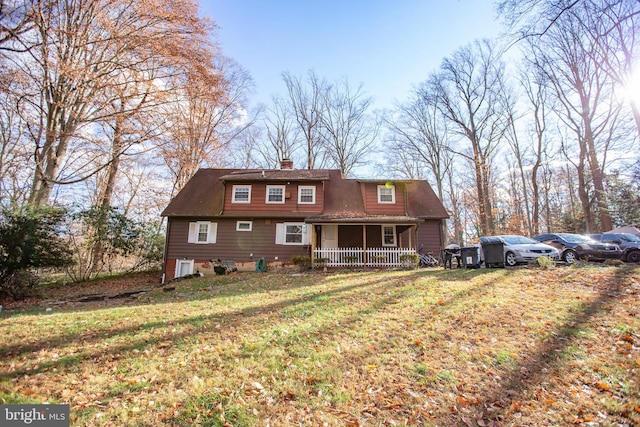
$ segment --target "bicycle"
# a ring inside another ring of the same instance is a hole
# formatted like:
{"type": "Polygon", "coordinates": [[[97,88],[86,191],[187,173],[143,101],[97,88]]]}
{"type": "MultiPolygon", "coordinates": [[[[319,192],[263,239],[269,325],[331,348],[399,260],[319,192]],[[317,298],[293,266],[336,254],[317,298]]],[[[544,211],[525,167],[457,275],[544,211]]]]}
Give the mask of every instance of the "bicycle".
{"type": "Polygon", "coordinates": [[[419,261],[418,266],[422,268],[425,267],[437,267],[441,264],[438,258],[434,257],[433,252],[429,252],[425,255],[422,251],[423,249],[421,246],[418,251],[419,261]]]}

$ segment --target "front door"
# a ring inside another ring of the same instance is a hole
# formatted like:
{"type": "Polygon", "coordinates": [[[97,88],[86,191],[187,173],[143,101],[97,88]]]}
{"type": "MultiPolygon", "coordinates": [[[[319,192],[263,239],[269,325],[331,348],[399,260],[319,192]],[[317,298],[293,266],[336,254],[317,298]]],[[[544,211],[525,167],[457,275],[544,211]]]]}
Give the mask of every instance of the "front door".
{"type": "Polygon", "coordinates": [[[324,248],[338,248],[338,225],[323,225],[322,227],[321,242],[321,246],[324,250],[324,248]]]}

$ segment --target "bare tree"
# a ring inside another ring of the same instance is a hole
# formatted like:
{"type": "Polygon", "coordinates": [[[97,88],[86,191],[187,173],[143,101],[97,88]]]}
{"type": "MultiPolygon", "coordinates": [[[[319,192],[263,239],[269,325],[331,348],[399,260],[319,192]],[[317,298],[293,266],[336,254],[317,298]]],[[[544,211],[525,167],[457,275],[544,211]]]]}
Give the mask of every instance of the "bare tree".
{"type": "MultiPolygon", "coordinates": [[[[542,38],[551,30],[561,25],[568,15],[573,15],[573,19],[577,19],[582,28],[583,37],[591,42],[594,48],[589,52],[594,58],[594,62],[613,78],[621,88],[625,87],[637,72],[638,50],[637,25],[640,14],[640,3],[636,0],[502,0],[497,3],[497,10],[512,30],[516,31],[519,36],[517,40],[536,38],[542,38]]],[[[640,134],[640,112],[637,100],[629,99],[631,109],[639,136],[640,134]]]]}
{"type": "Polygon", "coordinates": [[[497,11],[505,20],[509,28],[516,31],[522,39],[544,35],[549,29],[553,27],[562,16],[583,0],[501,0],[496,3],[497,11]]]}
{"type": "Polygon", "coordinates": [[[549,99],[545,74],[540,72],[536,67],[525,66],[520,75],[520,81],[530,108],[528,132],[530,136],[529,148],[533,157],[533,162],[531,166],[530,178],[531,190],[531,208],[530,235],[536,235],[540,233],[541,200],[540,177],[540,172],[543,167],[546,156],[548,140],[547,137],[547,125],[548,117],[547,106],[549,99]]]}
{"type": "Polygon", "coordinates": [[[430,92],[436,95],[434,101],[445,119],[451,123],[451,130],[464,137],[471,147],[470,155],[458,149],[457,154],[467,157],[473,162],[475,173],[478,202],[478,215],[481,231],[483,235],[493,234],[494,226],[490,186],[492,159],[504,134],[508,122],[499,88],[504,84],[504,65],[489,40],[475,42],[456,51],[451,57],[444,60],[438,75],[431,78],[428,82],[431,87],[430,92]]]}
{"type": "Polygon", "coordinates": [[[502,91],[503,95],[505,111],[508,117],[505,138],[511,149],[513,156],[515,170],[510,174],[513,189],[520,189],[514,194],[516,201],[516,207],[519,223],[524,226],[516,231],[521,232],[525,230],[529,235],[533,235],[532,226],[532,219],[530,202],[529,198],[528,183],[525,170],[527,153],[529,146],[521,141],[518,125],[522,114],[517,111],[516,106],[517,100],[515,94],[504,85],[502,91]]]}
{"type": "MultiPolygon", "coordinates": [[[[536,64],[547,76],[561,107],[557,114],[566,127],[572,130],[578,145],[576,162],[580,184],[579,190],[584,211],[587,231],[612,229],[604,185],[603,165],[611,145],[618,142],[613,136],[621,124],[619,120],[622,104],[615,96],[612,79],[598,66],[591,51],[596,48],[582,28],[582,20],[584,16],[579,8],[575,8],[557,23],[535,47],[536,64]],[[593,195],[597,212],[592,212],[592,205],[586,184],[593,185],[593,195]],[[595,223],[593,214],[597,215],[599,222],[595,223]]],[[[568,148],[565,153],[572,155],[568,148]]]]}
{"type": "Polygon", "coordinates": [[[179,90],[175,90],[173,101],[166,109],[166,115],[169,125],[162,136],[161,154],[173,177],[173,195],[181,189],[201,166],[223,166],[231,162],[231,150],[227,149],[233,139],[250,124],[243,116],[247,92],[251,87],[251,80],[247,73],[237,64],[225,57],[218,62],[218,69],[221,74],[221,79],[216,86],[211,86],[207,80],[202,80],[197,76],[189,76],[184,82],[179,84],[179,90]]]}
{"type": "Polygon", "coordinates": [[[325,167],[328,156],[322,133],[322,121],[324,110],[323,100],[327,95],[330,85],[325,79],[320,79],[314,71],[310,69],[306,82],[300,77],[296,77],[287,72],[282,74],[288,93],[292,108],[306,146],[306,157],[307,169],[316,169],[325,167]]]}
{"type": "Polygon", "coordinates": [[[361,86],[353,90],[346,78],[332,85],[323,98],[324,111],[321,117],[321,124],[323,128],[329,155],[336,167],[340,169],[344,176],[349,176],[355,167],[364,163],[366,155],[373,150],[373,146],[378,134],[379,124],[369,112],[373,98],[365,96],[361,86]]]}
{"type": "Polygon", "coordinates": [[[437,105],[438,101],[437,94],[433,93],[434,85],[424,83],[413,91],[408,102],[398,106],[396,115],[386,120],[386,125],[390,131],[390,135],[396,142],[397,149],[406,151],[408,155],[420,160],[434,181],[438,195],[442,200],[444,193],[444,185],[443,181],[452,163],[452,152],[449,148],[450,140],[448,124],[443,118],[437,105]]]}
{"type": "MultiPolygon", "coordinates": [[[[596,65],[602,68],[617,85],[617,90],[625,92],[640,73],[640,41],[635,37],[640,19],[640,2],[627,0],[607,1],[606,2],[586,0],[586,7],[582,8],[584,16],[581,21],[585,32],[594,43],[594,48],[590,52],[596,65]]],[[[637,134],[640,137],[640,106],[637,99],[632,96],[627,99],[635,122],[637,134]]]]}
{"type": "Polygon", "coordinates": [[[22,51],[19,47],[10,43],[13,40],[32,29],[32,14],[29,8],[28,2],[23,2],[16,0],[0,0],[0,51],[22,51]]]}
{"type": "Polygon", "coordinates": [[[18,112],[15,108],[15,99],[12,88],[13,84],[9,81],[5,90],[0,92],[0,206],[22,206],[28,195],[28,188],[27,184],[30,171],[27,166],[30,153],[30,149],[24,137],[24,125],[18,112]]]}
{"type": "Polygon", "coordinates": [[[256,140],[254,146],[262,161],[270,168],[277,168],[282,160],[286,158],[294,160],[297,152],[301,148],[300,129],[295,119],[295,115],[288,101],[278,96],[274,96],[270,107],[266,108],[262,117],[261,124],[267,137],[261,143],[256,140]]]}

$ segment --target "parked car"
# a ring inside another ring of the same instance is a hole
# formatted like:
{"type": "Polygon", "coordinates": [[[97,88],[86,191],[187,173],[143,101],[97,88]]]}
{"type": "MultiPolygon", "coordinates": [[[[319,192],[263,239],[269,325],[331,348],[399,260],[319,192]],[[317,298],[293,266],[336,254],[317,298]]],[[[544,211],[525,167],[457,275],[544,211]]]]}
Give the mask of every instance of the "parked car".
{"type": "Polygon", "coordinates": [[[622,251],[618,245],[598,242],[587,236],[578,234],[564,233],[551,233],[535,236],[533,239],[537,241],[551,245],[560,251],[560,258],[570,265],[580,259],[596,261],[602,261],[608,259],[619,259],[622,255],[622,251]]]}
{"type": "Polygon", "coordinates": [[[560,255],[557,249],[547,244],[541,243],[528,237],[517,235],[500,235],[487,238],[482,238],[481,241],[494,242],[498,239],[503,242],[504,261],[504,265],[509,266],[514,266],[518,264],[534,261],[543,256],[547,256],[555,261],[559,260],[560,255]]]}
{"type": "Polygon", "coordinates": [[[622,249],[623,253],[621,259],[626,262],[631,262],[636,263],[640,262],[640,237],[627,233],[603,233],[601,234],[592,234],[588,235],[595,240],[604,243],[617,244],[622,249]]]}

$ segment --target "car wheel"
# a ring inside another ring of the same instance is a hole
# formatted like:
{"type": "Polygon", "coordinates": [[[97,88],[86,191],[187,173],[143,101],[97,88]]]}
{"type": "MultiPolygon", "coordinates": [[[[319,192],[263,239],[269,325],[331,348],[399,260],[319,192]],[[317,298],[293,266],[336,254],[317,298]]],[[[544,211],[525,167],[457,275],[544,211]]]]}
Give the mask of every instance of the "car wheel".
{"type": "Polygon", "coordinates": [[[506,265],[511,267],[516,266],[517,262],[517,260],[516,255],[512,252],[507,252],[505,256],[505,263],[506,265]]]}
{"type": "Polygon", "coordinates": [[[574,250],[568,249],[563,253],[562,257],[563,261],[567,263],[567,264],[571,264],[575,263],[578,259],[578,255],[577,254],[574,250]]]}
{"type": "Polygon", "coordinates": [[[640,262],[640,251],[633,251],[627,254],[627,256],[626,261],[632,263],[636,263],[640,262]]]}

